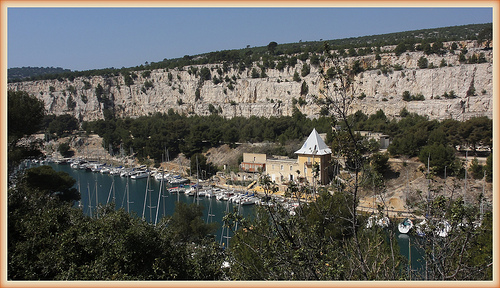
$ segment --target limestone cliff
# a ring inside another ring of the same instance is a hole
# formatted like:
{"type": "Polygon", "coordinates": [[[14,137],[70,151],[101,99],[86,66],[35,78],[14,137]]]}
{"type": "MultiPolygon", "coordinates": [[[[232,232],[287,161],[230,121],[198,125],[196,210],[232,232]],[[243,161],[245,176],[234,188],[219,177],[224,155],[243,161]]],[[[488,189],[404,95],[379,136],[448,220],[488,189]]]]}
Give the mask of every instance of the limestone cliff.
{"type": "MultiPolygon", "coordinates": [[[[221,65],[212,64],[196,67],[198,72],[203,67],[210,68],[212,79],[215,77],[221,81],[201,80],[199,73],[193,73],[193,68],[152,70],[149,75],[134,71],[136,77],[132,85],[127,86],[122,75],[110,77],[80,77],[73,80],[52,80],[9,83],[8,89],[26,91],[44,101],[47,112],[58,115],[68,113],[82,120],[103,119],[105,108],[112,109],[117,117],[135,117],[160,112],[166,112],[170,109],[186,114],[210,115],[214,111],[225,117],[276,116],[291,115],[294,103],[304,113],[312,117],[318,116],[320,111],[317,100],[322,97],[321,69],[328,70],[328,64],[313,65],[299,60],[294,67],[287,66],[283,70],[267,69],[265,78],[253,78],[252,69],[260,70],[257,63],[241,72],[232,67],[219,75],[221,65]],[[300,75],[305,64],[310,66],[310,73],[298,81],[293,81],[295,72],[300,75]],[[304,81],[309,91],[305,95],[301,89],[304,81]],[[100,94],[96,89],[99,85],[103,88],[100,94]]],[[[431,119],[442,119],[449,118],[464,120],[474,116],[487,116],[492,118],[493,104],[493,79],[492,50],[484,50],[474,41],[459,43],[466,46],[468,50],[466,57],[483,54],[487,62],[479,64],[463,64],[459,62],[459,50],[440,56],[435,54],[426,55],[422,52],[408,52],[398,56],[390,52],[380,54],[380,60],[374,55],[344,58],[342,65],[351,65],[357,60],[365,70],[355,76],[352,94],[355,100],[352,112],[360,110],[369,115],[382,108],[388,116],[397,116],[404,106],[410,112],[426,115],[431,119]],[[407,90],[411,95],[424,95],[425,101],[402,101],[402,93],[407,90]],[[432,68],[418,69],[418,59],[425,57],[432,68]],[[453,99],[447,99],[442,95],[453,91],[457,97],[453,99]],[[474,87],[474,93],[466,93],[474,87]]],[[[387,52],[394,47],[384,47],[387,52]]]]}

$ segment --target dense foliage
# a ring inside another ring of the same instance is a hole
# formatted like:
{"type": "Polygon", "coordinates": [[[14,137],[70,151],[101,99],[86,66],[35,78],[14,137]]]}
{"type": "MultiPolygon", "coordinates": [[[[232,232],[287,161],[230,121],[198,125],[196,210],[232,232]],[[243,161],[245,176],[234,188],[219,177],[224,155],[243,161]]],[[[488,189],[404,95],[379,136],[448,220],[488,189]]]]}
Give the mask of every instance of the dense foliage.
{"type": "Polygon", "coordinates": [[[222,250],[216,245],[211,236],[215,227],[211,224],[205,224],[201,216],[203,208],[194,204],[188,205],[182,203],[177,205],[175,212],[171,217],[165,217],[155,226],[148,223],[122,209],[115,210],[114,205],[100,206],[94,217],[85,216],[81,209],[74,208],[73,203],[81,197],[75,188],[71,188],[76,181],[63,172],[56,172],[48,165],[27,170],[20,178],[16,186],[8,190],[8,263],[7,276],[9,280],[217,280],[222,278],[224,272],[220,269],[223,259],[222,250]]]}
{"type": "Polygon", "coordinates": [[[380,110],[369,116],[360,111],[349,116],[349,120],[354,124],[354,130],[379,132],[390,136],[391,140],[388,150],[392,156],[407,156],[412,157],[419,156],[421,161],[426,164],[428,156],[430,155],[431,163],[435,173],[443,175],[444,167],[447,166],[449,175],[460,172],[460,164],[456,162],[456,157],[457,147],[463,147],[472,149],[471,156],[478,155],[477,149],[479,146],[492,147],[492,120],[484,116],[472,118],[463,122],[451,119],[441,121],[433,120],[429,120],[428,117],[409,112],[405,109],[402,109],[399,119],[395,118],[390,120],[385,116],[384,112],[380,110]]]}
{"type": "Polygon", "coordinates": [[[53,115],[46,115],[43,121],[43,128],[47,131],[51,138],[64,137],[70,135],[73,131],[78,130],[79,126],[79,122],[74,116],[67,114],[57,116],[53,115]]]}
{"type": "Polygon", "coordinates": [[[105,148],[111,145],[116,152],[122,143],[126,151],[133,149],[139,158],[149,157],[157,161],[161,160],[167,148],[171,157],[175,157],[178,153],[182,152],[189,158],[209,147],[215,147],[224,143],[231,145],[243,142],[260,142],[267,141],[284,143],[291,139],[301,139],[305,137],[315,128],[321,133],[326,133],[330,128],[329,118],[309,119],[296,108],[294,114],[286,117],[259,117],[253,116],[249,118],[237,117],[226,119],[217,115],[205,116],[182,116],[170,110],[167,114],[156,114],[152,116],[146,116],[133,119],[128,118],[124,119],[100,120],[83,123],[82,127],[88,132],[94,132],[103,137],[105,148]]]}
{"type": "Polygon", "coordinates": [[[45,116],[44,102],[22,91],[16,92],[12,91],[8,91],[7,109],[8,125],[8,169],[10,174],[15,166],[19,164],[23,159],[30,157],[37,157],[41,156],[39,141],[32,139],[29,141],[22,141],[23,138],[26,138],[39,131],[41,127],[41,119],[45,116]]]}
{"type": "MultiPolygon", "coordinates": [[[[133,119],[117,119],[86,122],[82,125],[87,132],[95,132],[104,138],[105,147],[112,146],[116,152],[122,142],[127,152],[131,147],[141,159],[149,156],[157,161],[164,159],[165,149],[169,150],[171,157],[181,152],[189,158],[196,153],[200,153],[211,147],[216,147],[224,143],[232,145],[243,142],[278,142],[283,144],[290,140],[305,138],[314,127],[321,133],[327,133],[327,141],[335,152],[339,150],[338,142],[333,141],[330,127],[334,118],[323,116],[316,119],[308,119],[296,108],[293,115],[289,117],[252,117],[248,119],[238,117],[226,119],[216,115],[185,117],[171,111],[167,114],[161,114],[133,119]]],[[[392,156],[420,157],[421,161],[426,164],[429,155],[433,172],[442,175],[446,166],[449,175],[462,173],[461,165],[456,157],[457,147],[471,147],[471,157],[485,154],[476,151],[479,146],[492,147],[492,120],[486,117],[476,117],[463,122],[450,119],[440,121],[427,119],[428,117],[409,112],[403,108],[399,118],[389,119],[381,109],[371,116],[359,111],[348,116],[348,120],[351,124],[353,131],[366,131],[379,132],[390,136],[391,140],[388,150],[392,156]]],[[[342,135],[346,125],[339,123],[342,130],[337,132],[338,140],[342,135]]],[[[364,153],[376,150],[373,142],[364,153]]]]}

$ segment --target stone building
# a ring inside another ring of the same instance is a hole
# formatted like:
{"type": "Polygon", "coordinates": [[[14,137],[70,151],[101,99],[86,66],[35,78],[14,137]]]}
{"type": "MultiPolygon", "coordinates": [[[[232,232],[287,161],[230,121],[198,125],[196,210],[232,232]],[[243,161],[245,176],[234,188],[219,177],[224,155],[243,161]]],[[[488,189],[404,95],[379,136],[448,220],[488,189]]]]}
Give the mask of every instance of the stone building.
{"type": "Polygon", "coordinates": [[[314,183],[313,178],[313,168],[316,162],[319,169],[317,182],[318,180],[321,185],[327,185],[330,181],[328,176],[329,172],[329,165],[331,158],[332,151],[326,144],[314,128],[313,130],[301,148],[294,153],[298,155],[298,165],[301,172],[301,176],[309,183],[314,183]]]}
{"type": "Polygon", "coordinates": [[[260,172],[265,171],[266,161],[266,156],[265,154],[253,153],[244,153],[243,156],[243,161],[240,165],[240,169],[243,171],[248,172],[260,172]]]}
{"type": "Polygon", "coordinates": [[[316,184],[327,185],[330,181],[329,172],[329,165],[331,158],[331,150],[320,136],[314,128],[311,133],[300,149],[295,152],[297,159],[291,159],[286,157],[276,156],[268,158],[265,154],[247,153],[243,153],[243,161],[240,166],[241,170],[248,172],[258,172],[259,170],[270,176],[271,180],[277,184],[280,190],[285,190],[288,182],[293,181],[304,183],[313,184],[313,168],[317,162],[319,170],[316,184]]]}
{"type": "Polygon", "coordinates": [[[387,149],[389,145],[391,142],[389,136],[381,133],[368,131],[357,131],[361,136],[366,138],[369,140],[373,139],[373,140],[377,141],[380,145],[379,148],[382,149],[387,149]]]}

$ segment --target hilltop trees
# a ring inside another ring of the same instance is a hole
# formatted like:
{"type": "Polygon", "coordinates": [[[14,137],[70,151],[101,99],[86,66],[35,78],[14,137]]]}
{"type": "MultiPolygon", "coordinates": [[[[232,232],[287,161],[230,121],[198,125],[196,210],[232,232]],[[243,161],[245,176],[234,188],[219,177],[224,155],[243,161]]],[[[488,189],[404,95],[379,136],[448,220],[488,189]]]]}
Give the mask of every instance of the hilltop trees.
{"type": "Polygon", "coordinates": [[[275,51],[276,48],[278,44],[275,42],[274,41],[270,42],[267,46],[268,50],[271,55],[274,55],[275,51]]]}
{"type": "MultiPolygon", "coordinates": [[[[484,43],[488,49],[492,38],[492,23],[477,24],[402,32],[371,36],[355,37],[335,40],[302,42],[285,44],[278,44],[272,41],[266,46],[232,50],[224,50],[191,56],[187,55],[174,59],[164,59],[160,61],[134,67],[117,69],[111,68],[82,71],[53,70],[49,72],[55,74],[37,75],[33,74],[32,78],[14,79],[10,78],[15,73],[14,69],[9,70],[9,81],[41,80],[46,79],[65,79],[72,80],[78,77],[86,77],[95,76],[110,77],[122,75],[126,86],[134,85],[135,72],[140,71],[158,69],[177,69],[194,65],[215,64],[222,63],[227,67],[232,67],[241,71],[261,61],[268,67],[277,64],[277,69],[282,70],[288,61],[289,66],[293,65],[293,57],[300,55],[302,61],[310,60],[312,65],[317,65],[327,57],[331,50],[338,50],[342,57],[357,55],[361,56],[375,53],[379,58],[381,52],[380,47],[391,45],[397,46],[393,52],[399,55],[407,51],[422,50],[428,55],[435,53],[445,53],[441,43],[448,41],[477,40],[484,43]]],[[[458,49],[452,47],[452,51],[458,49]]]]}

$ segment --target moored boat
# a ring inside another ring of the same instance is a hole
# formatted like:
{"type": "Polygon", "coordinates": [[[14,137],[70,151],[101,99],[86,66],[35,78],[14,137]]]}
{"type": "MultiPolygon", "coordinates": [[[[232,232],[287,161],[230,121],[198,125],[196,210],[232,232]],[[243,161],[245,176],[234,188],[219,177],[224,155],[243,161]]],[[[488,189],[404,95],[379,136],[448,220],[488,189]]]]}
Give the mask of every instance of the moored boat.
{"type": "Polygon", "coordinates": [[[405,219],[405,220],[398,225],[398,229],[400,233],[407,234],[413,226],[413,222],[408,218],[405,219]]]}

